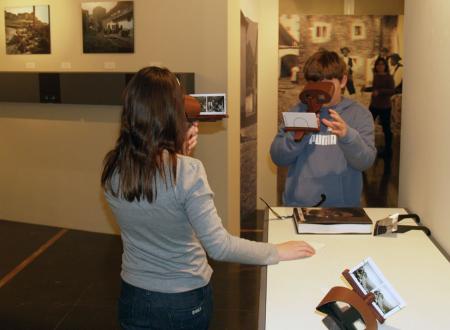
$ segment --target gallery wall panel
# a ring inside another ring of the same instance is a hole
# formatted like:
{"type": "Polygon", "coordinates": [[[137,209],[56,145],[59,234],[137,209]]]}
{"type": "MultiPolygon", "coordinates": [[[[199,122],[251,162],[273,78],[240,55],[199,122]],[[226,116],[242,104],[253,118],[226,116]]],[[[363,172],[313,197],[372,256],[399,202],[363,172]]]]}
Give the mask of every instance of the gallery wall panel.
{"type": "MultiPolygon", "coordinates": [[[[100,106],[35,103],[30,102],[41,101],[37,86],[39,78],[34,76],[34,87],[20,92],[21,97],[30,91],[27,103],[4,102],[0,105],[0,137],[4,138],[0,146],[0,161],[2,165],[0,176],[0,218],[104,232],[114,232],[114,220],[105,207],[98,179],[101,173],[102,158],[114,144],[117,137],[120,107],[113,105],[100,106]],[[23,162],[16,162],[9,154],[14,150],[59,150],[59,154],[50,153],[44,163],[40,161],[25,152],[23,162]],[[54,170],[51,166],[61,158],[73,159],[74,155],[84,159],[75,172],[63,167],[54,170]],[[45,144],[35,138],[44,134],[54,137],[45,140],[45,144]],[[63,145],[58,142],[73,138],[73,143],[63,145]],[[11,195],[9,186],[14,184],[16,195],[11,195]],[[76,190],[77,194],[51,193],[76,190]],[[78,174],[86,178],[83,183],[79,178],[78,174]],[[20,207],[19,203],[27,206],[26,210],[20,207]]],[[[27,0],[2,0],[0,8],[0,72],[9,73],[25,72],[50,74],[44,78],[52,81],[52,74],[98,73],[120,73],[135,72],[143,67],[151,65],[164,66],[175,72],[195,72],[195,92],[200,93],[227,93],[229,75],[228,48],[228,4],[234,1],[214,1],[213,6],[209,0],[184,1],[174,0],[134,0],[134,53],[110,53],[83,54],[82,17],[81,0],[48,0],[42,3],[50,7],[51,54],[33,54],[7,55],[5,51],[5,24],[3,8],[33,5],[27,0]]],[[[229,217],[233,198],[239,200],[238,192],[229,193],[228,171],[222,169],[238,145],[231,150],[229,146],[230,118],[222,122],[201,124],[199,141],[194,156],[202,161],[207,171],[209,183],[215,194],[216,206],[225,226],[230,229],[229,222],[239,222],[238,216],[229,217]]],[[[14,78],[16,85],[29,86],[28,78],[24,81],[14,78]]],[[[70,85],[60,76],[60,87],[70,85]]],[[[111,82],[111,88],[118,90],[118,81],[111,82]]],[[[61,92],[61,98],[68,97],[67,92],[61,92]]],[[[229,98],[229,104],[236,104],[233,98],[229,98]]],[[[52,92],[52,82],[48,88],[43,89],[52,92]]],[[[240,114],[238,108],[229,110],[240,114]]]]}
{"type": "Polygon", "coordinates": [[[30,102],[32,103],[39,102],[39,78],[37,73],[30,73],[11,72],[7,73],[2,73],[0,80],[0,102],[30,102]]]}
{"type": "MultiPolygon", "coordinates": [[[[20,72],[16,73],[6,72],[0,72],[0,102],[56,103],[69,104],[112,105],[121,105],[123,92],[128,82],[133,76],[134,72],[94,73],[52,73],[48,72],[44,73],[28,73],[20,72]]],[[[195,73],[175,73],[186,93],[190,94],[195,93],[195,73]]]]}

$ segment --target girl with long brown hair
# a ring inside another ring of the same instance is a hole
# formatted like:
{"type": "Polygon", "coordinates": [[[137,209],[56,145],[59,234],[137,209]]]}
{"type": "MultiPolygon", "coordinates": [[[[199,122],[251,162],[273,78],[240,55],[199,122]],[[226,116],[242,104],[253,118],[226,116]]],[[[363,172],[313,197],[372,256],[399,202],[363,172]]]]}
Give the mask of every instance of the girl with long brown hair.
{"type": "Polygon", "coordinates": [[[207,260],[207,255],[216,260],[264,265],[277,263],[281,261],[307,257],[314,254],[313,248],[303,241],[293,241],[275,245],[247,240],[232,236],[225,230],[217,213],[204,168],[200,161],[185,155],[196,145],[197,127],[188,125],[184,111],[182,90],[174,74],[163,68],[149,67],[141,70],[132,78],[126,89],[119,137],[115,147],[106,155],[101,181],[107,199],[120,227],[123,247],[121,279],[122,287],[119,302],[119,322],[123,329],[207,329],[212,313],[212,296],[209,282],[212,272],[207,260]]]}

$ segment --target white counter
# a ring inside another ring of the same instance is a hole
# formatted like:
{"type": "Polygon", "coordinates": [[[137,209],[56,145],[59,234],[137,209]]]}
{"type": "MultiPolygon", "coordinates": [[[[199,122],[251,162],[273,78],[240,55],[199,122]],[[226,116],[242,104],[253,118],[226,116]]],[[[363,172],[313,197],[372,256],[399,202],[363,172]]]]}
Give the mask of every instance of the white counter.
{"type": "MultiPolygon", "coordinates": [[[[300,260],[283,262],[263,269],[261,282],[260,329],[274,330],[305,329],[309,330],[326,329],[322,322],[324,315],[314,309],[332,286],[348,286],[341,274],[344,269],[353,267],[370,255],[386,277],[406,302],[406,307],[388,318],[378,329],[397,329],[418,330],[428,329],[439,330],[450,329],[450,319],[447,315],[450,296],[450,264],[422,231],[410,231],[406,233],[387,236],[357,235],[297,235],[292,218],[286,220],[268,220],[268,242],[277,243],[289,240],[305,240],[316,249],[316,255],[310,258],[300,260]]],[[[367,208],[366,211],[373,222],[394,213],[406,213],[403,209],[367,208]]],[[[292,215],[292,208],[273,208],[282,215],[292,215]]],[[[413,220],[405,219],[400,224],[414,224],[413,220]]],[[[276,218],[268,211],[268,219],[276,218]]]]}

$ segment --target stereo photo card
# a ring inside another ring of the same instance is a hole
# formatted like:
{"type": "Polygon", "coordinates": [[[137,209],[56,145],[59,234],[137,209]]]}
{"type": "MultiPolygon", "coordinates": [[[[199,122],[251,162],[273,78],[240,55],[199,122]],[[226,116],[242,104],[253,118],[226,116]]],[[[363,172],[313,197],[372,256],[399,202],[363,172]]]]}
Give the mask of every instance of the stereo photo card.
{"type": "Polygon", "coordinates": [[[226,107],[226,95],[223,93],[219,93],[215,94],[189,94],[198,100],[201,106],[200,115],[226,115],[227,112],[226,107]]]}
{"type": "Polygon", "coordinates": [[[350,271],[350,275],[364,294],[371,292],[375,295],[375,300],[372,304],[383,317],[386,318],[398,311],[406,306],[404,301],[384,276],[381,271],[371,258],[367,258],[361,263],[352,269],[350,271]]]}

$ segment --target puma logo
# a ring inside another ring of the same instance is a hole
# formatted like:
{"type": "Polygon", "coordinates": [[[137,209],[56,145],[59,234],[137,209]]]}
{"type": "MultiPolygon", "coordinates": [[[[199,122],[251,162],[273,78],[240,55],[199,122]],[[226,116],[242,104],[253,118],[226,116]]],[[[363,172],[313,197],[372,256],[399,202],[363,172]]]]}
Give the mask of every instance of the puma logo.
{"type": "Polygon", "coordinates": [[[337,140],[336,135],[332,134],[325,134],[327,135],[319,134],[314,134],[310,137],[309,144],[322,145],[335,145],[337,144],[337,140]]]}

